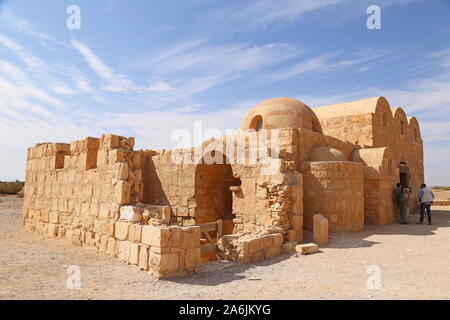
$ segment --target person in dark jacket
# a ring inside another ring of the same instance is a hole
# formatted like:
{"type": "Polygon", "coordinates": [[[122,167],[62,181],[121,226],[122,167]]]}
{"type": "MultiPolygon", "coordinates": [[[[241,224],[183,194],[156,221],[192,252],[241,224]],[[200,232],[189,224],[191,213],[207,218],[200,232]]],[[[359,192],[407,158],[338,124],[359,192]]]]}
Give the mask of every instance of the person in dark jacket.
{"type": "Polygon", "coordinates": [[[399,198],[400,218],[400,224],[407,224],[406,220],[408,209],[409,192],[408,194],[409,189],[408,187],[404,187],[400,189],[402,190],[401,191],[398,198],[399,198]]]}

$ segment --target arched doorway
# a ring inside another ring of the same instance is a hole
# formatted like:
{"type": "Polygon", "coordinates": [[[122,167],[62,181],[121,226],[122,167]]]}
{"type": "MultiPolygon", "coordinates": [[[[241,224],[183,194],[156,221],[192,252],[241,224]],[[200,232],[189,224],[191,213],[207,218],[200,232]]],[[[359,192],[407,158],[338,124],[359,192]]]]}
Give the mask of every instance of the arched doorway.
{"type": "Polygon", "coordinates": [[[195,187],[196,209],[196,215],[195,219],[197,224],[212,222],[222,219],[228,227],[224,229],[224,234],[229,233],[234,216],[233,211],[233,196],[230,187],[241,185],[241,180],[234,177],[231,164],[227,163],[225,155],[223,157],[223,162],[208,164],[203,161],[197,165],[195,173],[195,187]]]}

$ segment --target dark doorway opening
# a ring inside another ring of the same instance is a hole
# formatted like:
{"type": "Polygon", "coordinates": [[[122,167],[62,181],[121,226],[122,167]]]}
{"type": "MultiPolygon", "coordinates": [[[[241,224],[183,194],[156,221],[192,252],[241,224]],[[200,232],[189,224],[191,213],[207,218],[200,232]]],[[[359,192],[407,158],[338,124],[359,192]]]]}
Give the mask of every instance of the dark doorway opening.
{"type": "Polygon", "coordinates": [[[234,177],[231,165],[227,163],[225,156],[222,164],[207,164],[203,162],[197,166],[195,176],[196,220],[197,225],[210,222],[214,222],[220,219],[228,221],[225,223],[229,225],[235,217],[233,213],[233,196],[230,187],[241,185],[241,180],[234,177]]]}
{"type": "Polygon", "coordinates": [[[398,165],[400,177],[400,183],[402,187],[409,187],[409,169],[406,164],[405,162],[400,162],[400,164],[398,165]]]}

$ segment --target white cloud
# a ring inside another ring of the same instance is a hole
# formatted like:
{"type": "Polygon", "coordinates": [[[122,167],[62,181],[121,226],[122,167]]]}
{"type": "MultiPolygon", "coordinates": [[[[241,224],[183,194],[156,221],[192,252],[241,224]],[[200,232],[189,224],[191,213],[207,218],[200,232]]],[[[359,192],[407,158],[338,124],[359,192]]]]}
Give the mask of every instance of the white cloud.
{"type": "Polygon", "coordinates": [[[287,43],[271,43],[259,46],[252,46],[245,44],[235,44],[215,46],[213,45],[205,45],[205,41],[201,40],[196,40],[180,44],[159,54],[153,59],[142,62],[142,66],[148,68],[154,73],[168,77],[169,76],[175,77],[176,81],[173,81],[182,95],[189,96],[200,92],[217,85],[233,79],[239,78],[259,69],[273,65],[299,55],[304,51],[295,46],[287,43]]]}
{"type": "Polygon", "coordinates": [[[11,26],[17,30],[28,35],[38,39],[42,41],[47,40],[54,40],[53,36],[40,32],[36,31],[36,29],[31,23],[24,19],[18,16],[12,11],[4,8],[0,14],[0,19],[5,21],[11,26]]]}
{"type": "Polygon", "coordinates": [[[367,63],[384,55],[386,53],[368,48],[365,48],[355,53],[354,57],[347,59],[339,59],[341,60],[333,59],[340,53],[336,52],[324,54],[317,57],[303,60],[294,65],[287,67],[283,69],[261,77],[266,82],[274,82],[284,80],[310,72],[325,72],[327,73],[346,68],[367,63]]]}
{"type": "Polygon", "coordinates": [[[230,26],[234,29],[251,30],[265,27],[276,22],[293,22],[306,13],[343,3],[347,0],[281,0],[277,1],[269,0],[253,0],[243,2],[238,5],[219,10],[213,13],[210,18],[220,24],[230,26]]]}
{"type": "Polygon", "coordinates": [[[62,95],[71,95],[77,93],[76,91],[62,84],[54,83],[56,84],[51,85],[50,87],[53,92],[62,95]]]}
{"type": "Polygon", "coordinates": [[[188,113],[196,111],[201,107],[204,105],[200,104],[189,104],[185,106],[182,106],[184,107],[174,109],[173,112],[180,113],[188,113]]]}
{"type": "Polygon", "coordinates": [[[0,45],[1,45],[9,49],[30,68],[38,70],[43,70],[47,69],[45,62],[35,56],[16,42],[13,40],[5,36],[0,34],[0,45]]]}
{"type": "Polygon", "coordinates": [[[356,1],[346,0],[249,0],[214,11],[207,16],[206,23],[210,24],[213,23],[220,26],[222,30],[243,31],[248,32],[257,29],[264,29],[275,24],[286,24],[293,23],[316,11],[326,11],[338,20],[343,21],[349,18],[353,18],[366,15],[366,8],[370,5],[375,4],[385,8],[396,5],[397,6],[405,5],[415,1],[424,1],[422,0],[377,0],[375,3],[371,0],[360,0],[356,1]]]}
{"type": "Polygon", "coordinates": [[[135,85],[123,75],[115,73],[112,69],[108,66],[86,45],[82,43],[72,39],[71,43],[73,47],[80,53],[91,68],[98,76],[106,82],[106,85],[102,88],[107,91],[120,92],[126,93],[137,89],[135,85]]]}

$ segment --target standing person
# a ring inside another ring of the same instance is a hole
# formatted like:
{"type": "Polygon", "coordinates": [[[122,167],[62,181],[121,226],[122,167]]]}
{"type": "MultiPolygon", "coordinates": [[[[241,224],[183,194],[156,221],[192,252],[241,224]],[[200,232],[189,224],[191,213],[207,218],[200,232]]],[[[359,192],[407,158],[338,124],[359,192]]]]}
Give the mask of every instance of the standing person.
{"type": "Polygon", "coordinates": [[[393,191],[392,196],[394,202],[396,206],[399,211],[399,215],[400,213],[400,195],[402,191],[401,184],[397,182],[396,187],[393,191]]]}
{"type": "Polygon", "coordinates": [[[426,184],[422,184],[420,190],[419,190],[420,210],[420,219],[419,224],[423,224],[424,215],[425,213],[425,209],[427,212],[428,224],[431,225],[431,203],[432,205],[434,199],[434,195],[432,191],[428,188],[427,189],[426,184]]]}
{"type": "Polygon", "coordinates": [[[397,182],[396,187],[393,191],[392,196],[394,201],[399,208],[399,196],[401,192],[401,185],[402,184],[398,183],[397,182]]]}
{"type": "Polygon", "coordinates": [[[398,198],[399,198],[400,218],[400,224],[407,224],[406,219],[408,208],[408,199],[409,201],[408,187],[402,187],[398,198]]]}

